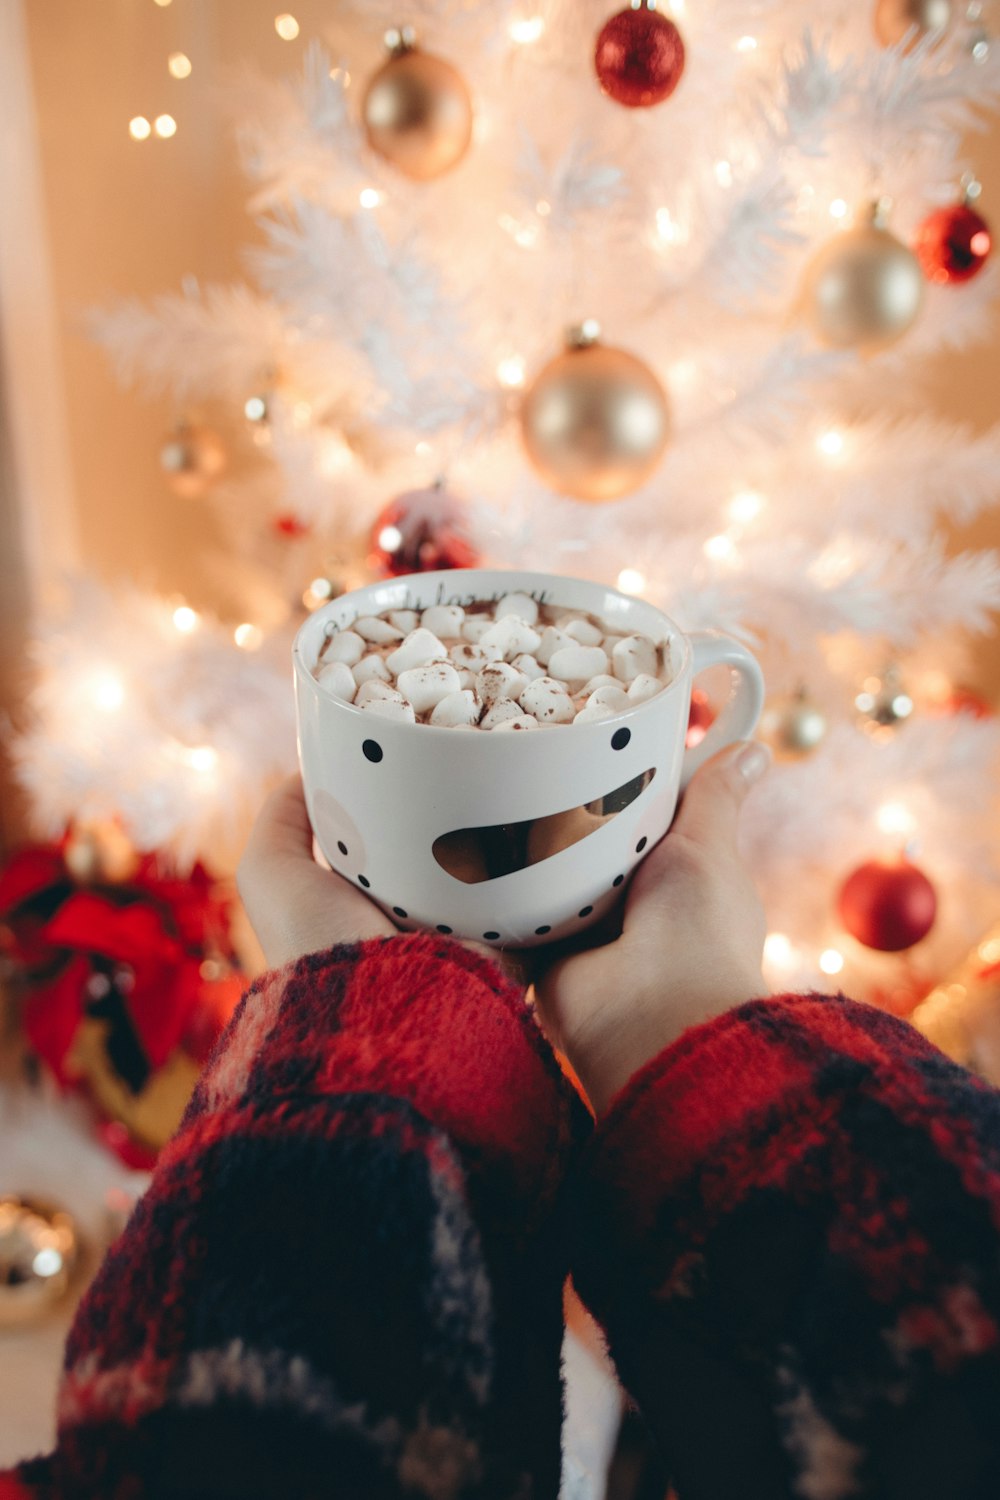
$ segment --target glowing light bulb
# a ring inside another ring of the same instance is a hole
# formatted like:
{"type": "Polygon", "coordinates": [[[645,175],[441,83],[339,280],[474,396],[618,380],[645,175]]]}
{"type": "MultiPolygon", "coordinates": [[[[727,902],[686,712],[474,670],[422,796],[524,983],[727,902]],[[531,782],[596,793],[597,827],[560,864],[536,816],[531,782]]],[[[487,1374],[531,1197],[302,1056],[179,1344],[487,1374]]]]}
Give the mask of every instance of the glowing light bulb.
{"type": "Polygon", "coordinates": [[[784,933],[774,932],[767,935],[764,945],[764,958],[771,964],[779,968],[791,968],[794,957],[794,950],[790,940],[784,933]]]}
{"type": "Polygon", "coordinates": [[[820,452],[831,458],[842,455],[845,447],[845,441],[843,435],[837,430],[831,429],[821,435],[817,441],[817,446],[820,452]]]}
{"type": "Polygon", "coordinates": [[[218,762],[218,753],[212,746],[198,746],[188,751],[185,756],[188,765],[194,770],[202,774],[207,774],[214,770],[218,762]]]}
{"type": "Polygon", "coordinates": [[[845,961],[843,956],[838,950],[830,948],[824,951],[819,958],[819,967],[824,974],[833,975],[839,973],[843,970],[845,961]]]}
{"type": "Polygon", "coordinates": [[[359,200],[362,207],[370,209],[378,206],[383,200],[383,195],[379,190],[373,187],[366,187],[359,193],[359,200]]]}
{"type": "Polygon", "coordinates": [[[508,388],[515,388],[524,385],[526,368],[524,359],[520,356],[512,355],[501,359],[496,368],[497,377],[501,385],[508,388]]]}
{"type": "Polygon", "coordinates": [[[63,1268],[63,1257],[57,1249],[51,1246],[40,1249],[35,1255],[32,1262],[32,1268],[37,1277],[48,1278],[58,1274],[63,1268]]]}
{"type": "Polygon", "coordinates": [[[154,0],[154,3],[161,7],[165,7],[171,5],[171,0],[154,0]]]}
{"type": "Polygon", "coordinates": [[[508,33],[512,40],[521,45],[529,45],[539,40],[545,29],[545,21],[540,15],[528,18],[515,20],[510,24],[508,33]]]}
{"type": "Polygon", "coordinates": [[[672,215],[669,209],[665,206],[657,209],[656,214],[657,229],[661,238],[665,243],[672,244],[680,243],[683,237],[681,227],[672,215]]]}
{"type": "Polygon", "coordinates": [[[175,119],[169,114],[162,114],[157,116],[154,125],[155,131],[157,136],[163,139],[167,139],[173,137],[177,131],[177,124],[175,119]]]}
{"type": "Polygon", "coordinates": [[[737,50],[744,53],[752,52],[757,49],[758,45],[757,38],[751,35],[744,35],[737,41],[736,46],[737,50]]]}
{"type": "Polygon", "coordinates": [[[720,561],[733,560],[737,555],[736,548],[731,537],[723,532],[710,538],[704,543],[703,550],[705,555],[713,560],[720,561]]]}
{"type": "Polygon", "coordinates": [[[432,446],[427,440],[419,440],[415,446],[415,451],[416,455],[424,457],[430,455],[432,451],[432,446]]]}
{"type": "Polygon", "coordinates": [[[252,651],[259,648],[263,640],[263,633],[258,627],[246,621],[237,626],[234,631],[234,640],[236,645],[243,650],[252,651]]]}
{"type": "Polygon", "coordinates": [[[180,606],[173,611],[173,624],[178,631],[184,634],[191,633],[196,630],[200,622],[200,618],[196,611],[187,606],[180,606]]]}
{"type": "Polygon", "coordinates": [[[916,820],[911,812],[903,803],[891,802],[881,805],[876,814],[876,823],[881,831],[888,834],[907,836],[912,835],[916,829],[916,820]]]}
{"type": "Polygon", "coordinates": [[[978,949],[978,954],[981,959],[988,964],[1000,962],[1000,939],[993,938],[981,943],[978,949]]]}
{"type": "Polygon", "coordinates": [[[640,595],[646,587],[647,583],[646,577],[638,570],[631,568],[624,568],[619,573],[617,579],[617,587],[624,593],[632,595],[640,595]]]}
{"type": "Polygon", "coordinates": [[[173,52],[168,59],[168,70],[172,77],[179,80],[188,78],[192,71],[192,64],[190,59],[184,52],[173,52]]]}
{"type": "Polygon", "coordinates": [[[988,232],[980,230],[973,235],[970,241],[970,247],[974,254],[978,256],[985,256],[989,253],[991,246],[991,237],[988,232]]]}
{"type": "Polygon", "coordinates": [[[274,26],[279,37],[284,40],[291,41],[298,37],[300,29],[297,19],[289,13],[282,13],[275,17],[274,26]]]}
{"type": "Polygon", "coordinates": [[[96,706],[105,711],[111,712],[116,710],[122,706],[125,700],[125,689],[122,681],[115,673],[107,672],[99,675],[95,678],[92,687],[92,697],[96,706]]]}
{"type": "Polygon", "coordinates": [[[129,123],[129,132],[131,137],[136,140],[145,140],[149,138],[152,128],[148,119],[142,116],[132,117],[129,123]]]}
{"type": "Polygon", "coordinates": [[[725,159],[721,159],[715,163],[714,170],[715,177],[721,187],[730,188],[735,180],[731,163],[725,159]]]}
{"type": "Polygon", "coordinates": [[[849,209],[848,203],[843,198],[836,198],[830,202],[829,213],[835,220],[841,220],[847,216],[849,209]]]}
{"type": "Polygon", "coordinates": [[[739,492],[733,496],[728,505],[728,515],[735,524],[745,524],[754,520],[761,512],[765,504],[764,497],[756,491],[747,490],[739,492]]]}
{"type": "Polygon", "coordinates": [[[403,541],[402,531],[394,525],[385,525],[378,534],[378,545],[384,552],[394,553],[399,549],[403,541]]]}

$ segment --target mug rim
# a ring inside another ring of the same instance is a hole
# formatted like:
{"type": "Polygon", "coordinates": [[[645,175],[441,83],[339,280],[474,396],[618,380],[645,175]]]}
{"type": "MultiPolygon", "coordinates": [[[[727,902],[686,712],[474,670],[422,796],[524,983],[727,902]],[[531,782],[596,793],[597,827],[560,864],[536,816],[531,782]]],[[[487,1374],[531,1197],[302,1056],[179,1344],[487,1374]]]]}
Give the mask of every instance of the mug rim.
{"type": "MultiPolygon", "coordinates": [[[[306,635],[319,628],[319,623],[347,601],[384,585],[405,585],[418,580],[425,584],[471,577],[510,577],[524,581],[525,588],[536,582],[579,584],[613,595],[630,605],[638,604],[656,614],[666,624],[669,641],[680,645],[683,659],[677,673],[652,697],[594,723],[539,726],[551,729],[573,729],[578,736],[581,731],[601,732],[612,722],[625,720],[660,701],[673,690],[681,687],[692,661],[691,639],[670,616],[647,600],[593,580],[566,575],[511,569],[450,569],[400,575],[373,581],[343,594],[321,606],[302,622],[292,642],[293,671],[338,708],[368,720],[373,717],[354,704],[325,692],[305,660],[303,647],[306,635]]],[[[434,731],[438,735],[454,736],[455,730],[446,726],[385,719],[378,716],[379,729],[405,733],[434,731]]],[[[472,738],[488,741],[495,739],[493,733],[477,731],[472,738]]],[[[501,734],[498,738],[502,744],[510,737],[501,734]]],[[[524,591],[515,584],[509,592],[524,591]]],[[[555,607],[572,608],[554,601],[555,607]]]]}

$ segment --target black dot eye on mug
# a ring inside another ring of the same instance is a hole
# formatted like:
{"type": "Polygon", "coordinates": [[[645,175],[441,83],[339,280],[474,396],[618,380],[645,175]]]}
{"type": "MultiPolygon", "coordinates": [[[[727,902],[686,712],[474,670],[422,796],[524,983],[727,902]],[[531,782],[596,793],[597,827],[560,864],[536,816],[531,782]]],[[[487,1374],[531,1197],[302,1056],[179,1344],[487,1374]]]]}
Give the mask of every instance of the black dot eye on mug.
{"type": "Polygon", "coordinates": [[[363,743],[362,750],[365,757],[372,763],[379,763],[383,758],[383,751],[380,745],[375,741],[371,739],[366,739],[363,743]]]}
{"type": "Polygon", "coordinates": [[[611,745],[614,750],[620,750],[624,748],[629,744],[631,737],[631,731],[624,727],[617,730],[613,735],[611,741],[611,745]]]}

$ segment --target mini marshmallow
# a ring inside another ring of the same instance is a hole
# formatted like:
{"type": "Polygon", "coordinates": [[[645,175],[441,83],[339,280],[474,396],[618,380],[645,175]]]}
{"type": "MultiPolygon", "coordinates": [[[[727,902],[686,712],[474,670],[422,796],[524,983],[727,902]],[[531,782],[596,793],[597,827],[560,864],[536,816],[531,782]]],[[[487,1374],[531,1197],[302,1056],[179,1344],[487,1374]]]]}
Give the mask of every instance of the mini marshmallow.
{"type": "Polygon", "coordinates": [[[657,650],[653,641],[646,637],[636,634],[623,638],[613,649],[613,669],[616,677],[629,684],[640,674],[655,676],[657,672],[657,650]]]}
{"type": "Polygon", "coordinates": [[[400,698],[399,700],[379,699],[372,699],[362,705],[364,711],[379,715],[383,718],[415,723],[416,719],[414,709],[410,703],[400,698]]]}
{"type": "Polygon", "coordinates": [[[397,680],[397,688],[412,705],[417,714],[422,714],[436,707],[442,699],[460,690],[460,678],[455,668],[448,662],[439,662],[401,672],[397,680]]]}
{"type": "Polygon", "coordinates": [[[404,702],[403,695],[390,683],[377,678],[372,678],[364,682],[358,690],[354,705],[361,707],[372,701],[391,701],[404,702]]]}
{"type": "Polygon", "coordinates": [[[584,708],[575,714],[574,724],[599,722],[616,717],[616,710],[602,703],[589,703],[584,708]]]}
{"type": "Polygon", "coordinates": [[[343,662],[350,668],[357,664],[365,653],[365,640],[351,629],[337,632],[329,641],[322,654],[321,661],[323,665],[332,662],[343,662]]]}
{"type": "Polygon", "coordinates": [[[384,682],[391,681],[391,674],[386,664],[381,657],[374,653],[366,656],[353,666],[352,670],[355,681],[359,687],[373,678],[377,678],[384,682]]]}
{"type": "Polygon", "coordinates": [[[365,640],[373,644],[388,644],[402,639],[403,632],[390,623],[386,618],[364,616],[354,621],[351,629],[365,640]]]}
{"type": "Polygon", "coordinates": [[[522,593],[512,593],[505,596],[498,601],[495,611],[495,620],[511,615],[516,616],[530,626],[534,626],[538,618],[538,606],[535,600],[522,593]]]}
{"type": "Polygon", "coordinates": [[[482,650],[490,657],[496,657],[509,661],[516,655],[525,652],[532,653],[539,645],[541,638],[538,632],[514,614],[509,614],[496,621],[481,637],[479,643],[482,650]]]}
{"type": "Polygon", "coordinates": [[[390,623],[405,636],[417,628],[420,623],[420,617],[416,610],[403,610],[389,611],[387,617],[390,623]]]}
{"type": "Polygon", "coordinates": [[[513,659],[511,665],[531,682],[547,674],[545,670],[531,654],[522,653],[513,659]]]}
{"type": "Polygon", "coordinates": [[[601,687],[612,687],[618,689],[623,688],[620,680],[604,672],[593,677],[581,688],[581,693],[588,696],[601,687]]]}
{"type": "Polygon", "coordinates": [[[438,702],[434,708],[429,721],[433,726],[454,728],[471,727],[478,723],[482,705],[475,692],[470,690],[462,690],[448,694],[438,702]]]}
{"type": "Polygon", "coordinates": [[[554,651],[561,648],[571,646],[575,644],[572,637],[553,626],[547,626],[542,633],[540,641],[533,654],[540,664],[547,667],[554,651]]]}
{"type": "Polygon", "coordinates": [[[489,705],[501,700],[510,699],[517,700],[528,684],[529,679],[511,664],[504,662],[498,662],[487,665],[477,676],[477,689],[484,702],[489,705]]]}
{"type": "Polygon", "coordinates": [[[475,690],[478,674],[469,669],[458,669],[458,674],[460,682],[460,688],[463,690],[475,690]]]}
{"type": "Polygon", "coordinates": [[[587,708],[598,706],[607,707],[615,713],[620,713],[632,706],[629,695],[620,684],[610,686],[606,685],[599,687],[590,694],[586,704],[587,708]]]}
{"type": "Polygon", "coordinates": [[[503,720],[494,726],[494,732],[499,733],[507,731],[533,730],[539,728],[538,720],[532,715],[522,713],[516,717],[503,720]]]}
{"type": "Polygon", "coordinates": [[[522,711],[533,715],[542,723],[569,723],[574,719],[575,707],[563,684],[546,675],[529,683],[521,695],[520,702],[522,711]]]}
{"type": "Polygon", "coordinates": [[[486,632],[491,629],[495,621],[487,614],[477,614],[475,615],[467,616],[463,624],[461,633],[468,642],[478,643],[486,632]]]}
{"type": "Polygon", "coordinates": [[[447,659],[448,653],[443,643],[434,633],[420,626],[408,635],[400,646],[386,657],[386,664],[390,672],[397,676],[412,668],[426,665],[433,661],[447,659]]]}
{"type": "Polygon", "coordinates": [[[487,658],[484,652],[471,642],[460,641],[451,647],[449,652],[450,658],[455,667],[460,670],[468,670],[478,674],[487,664],[487,658]]]}
{"type": "Polygon", "coordinates": [[[602,644],[603,633],[601,629],[584,618],[580,617],[571,617],[560,620],[559,629],[578,643],[585,646],[598,646],[602,644]]]}
{"type": "Polygon", "coordinates": [[[663,689],[664,683],[657,677],[640,672],[630,683],[627,690],[627,696],[631,703],[644,702],[656,695],[663,689]]]}
{"type": "Polygon", "coordinates": [[[486,712],[480,722],[480,730],[493,730],[506,721],[510,721],[524,717],[523,712],[515,700],[506,697],[495,702],[486,712]]]}
{"type": "Polygon", "coordinates": [[[322,666],[317,675],[317,680],[324,689],[337,699],[348,702],[354,702],[357,686],[350,666],[345,661],[335,660],[322,666]]]}
{"type": "Polygon", "coordinates": [[[625,638],[619,634],[608,634],[603,639],[601,643],[609,657],[613,656],[614,648],[625,638]]]}
{"type": "Polygon", "coordinates": [[[465,610],[459,605],[434,605],[425,609],[421,615],[420,624],[423,628],[432,632],[442,638],[460,636],[465,619],[465,610]]]}
{"type": "Polygon", "coordinates": [[[606,673],[609,665],[607,655],[600,646],[584,646],[574,643],[569,646],[561,647],[552,653],[548,663],[548,672],[551,677],[561,679],[569,685],[581,685],[591,679],[594,675],[606,673]]]}

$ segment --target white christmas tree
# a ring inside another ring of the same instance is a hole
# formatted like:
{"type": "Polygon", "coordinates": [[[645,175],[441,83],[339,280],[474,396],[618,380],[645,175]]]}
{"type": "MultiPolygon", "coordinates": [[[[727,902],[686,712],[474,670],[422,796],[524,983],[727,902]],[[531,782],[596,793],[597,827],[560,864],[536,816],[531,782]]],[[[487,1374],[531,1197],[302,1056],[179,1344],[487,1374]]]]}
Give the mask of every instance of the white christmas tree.
{"type": "Polygon", "coordinates": [[[71,817],[119,815],[140,847],[171,848],[182,861],[217,848],[222,824],[237,838],[270,779],[295,764],[286,648],[301,611],[396,564],[426,562],[456,532],[482,561],[595,578],[649,598],[688,629],[716,626],[746,639],[762,658],[772,700],[765,729],[780,750],[779,767],[750,799],[743,836],[769,911],[768,976],[777,987],[842,986],[860,998],[912,997],[946,974],[997,916],[996,720],[934,710],[962,677],[967,634],[985,630],[1000,599],[1000,564],[992,554],[950,556],[939,533],[946,516],[963,522],[997,499],[1000,429],[978,437],[926,414],[920,367],[933,354],[984,338],[998,278],[961,144],[1000,95],[1000,54],[980,11],[943,0],[816,1],[805,33],[797,0],[680,0],[619,11],[590,0],[412,0],[360,0],[335,12],[333,46],[309,48],[303,77],[241,98],[241,144],[266,245],[249,256],[246,285],[199,288],[102,313],[94,322],[124,378],[175,392],[180,426],[163,458],[180,490],[211,498],[231,526],[224,570],[241,578],[247,613],[235,631],[175,603],[81,589],[69,620],[51,620],[40,639],[36,727],[19,742],[21,767],[42,829],[55,833],[71,817]],[[837,896],[853,869],[905,847],[938,893],[937,921],[915,951],[886,957],[846,933],[837,896]],[[219,476],[223,448],[250,452],[239,483],[219,476]],[[203,415],[229,408],[222,443],[203,415]]]}

